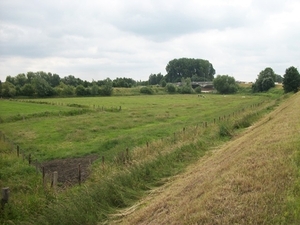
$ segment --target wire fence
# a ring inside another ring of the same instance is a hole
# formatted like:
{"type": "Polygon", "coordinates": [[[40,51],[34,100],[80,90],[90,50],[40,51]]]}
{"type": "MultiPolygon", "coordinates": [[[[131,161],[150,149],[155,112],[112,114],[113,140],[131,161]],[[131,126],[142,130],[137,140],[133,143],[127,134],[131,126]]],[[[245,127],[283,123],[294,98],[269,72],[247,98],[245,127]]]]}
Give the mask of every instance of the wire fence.
{"type": "MultiPolygon", "coordinates": [[[[62,187],[70,186],[76,184],[81,185],[88,176],[89,172],[89,168],[93,161],[100,158],[99,156],[88,159],[79,159],[74,163],[69,165],[69,167],[60,165],[67,164],[64,160],[59,161],[55,166],[46,163],[39,162],[32,153],[28,152],[23,149],[11,139],[5,135],[1,130],[0,133],[0,140],[9,144],[11,151],[16,153],[17,157],[24,159],[23,161],[36,168],[37,173],[41,174],[43,185],[49,185],[55,189],[58,184],[62,187]]],[[[193,138],[193,135],[199,135],[199,132],[195,132],[195,130],[207,128],[213,126],[217,126],[221,123],[235,118],[246,111],[246,108],[242,108],[237,111],[227,115],[223,115],[216,118],[209,122],[204,121],[191,127],[184,127],[179,132],[174,132],[172,136],[163,138],[162,137],[161,142],[172,144],[188,138],[193,138]]],[[[123,151],[117,153],[112,162],[108,162],[120,166],[125,165],[127,166],[132,164],[133,160],[140,160],[137,158],[145,158],[145,155],[138,157],[130,152],[128,148],[123,151]]],[[[151,154],[151,146],[155,144],[147,141],[142,151],[146,154],[151,154]]],[[[256,104],[254,104],[248,107],[254,111],[263,104],[263,102],[256,104]]],[[[104,171],[106,162],[104,156],[100,157],[102,168],[104,171]]],[[[121,110],[120,106],[119,110],[121,110]]]]}

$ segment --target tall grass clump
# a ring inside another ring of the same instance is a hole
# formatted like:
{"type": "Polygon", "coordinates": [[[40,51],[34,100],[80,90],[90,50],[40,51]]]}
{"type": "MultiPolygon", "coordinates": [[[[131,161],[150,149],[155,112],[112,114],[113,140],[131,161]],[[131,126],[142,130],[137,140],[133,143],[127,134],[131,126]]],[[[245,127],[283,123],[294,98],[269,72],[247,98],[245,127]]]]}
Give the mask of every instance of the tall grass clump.
{"type": "Polygon", "coordinates": [[[233,130],[232,126],[228,123],[223,123],[219,125],[219,133],[220,137],[227,137],[231,138],[233,135],[233,130]]]}
{"type": "Polygon", "coordinates": [[[28,165],[28,162],[22,160],[22,157],[18,158],[15,152],[11,152],[11,145],[5,142],[1,141],[0,142],[0,188],[8,187],[10,192],[9,202],[3,206],[5,207],[0,207],[0,224],[7,224],[8,221],[13,221],[17,223],[28,220],[34,213],[40,211],[40,208],[44,207],[47,200],[45,197],[42,182],[41,176],[36,171],[35,167],[28,165]]]}
{"type": "Polygon", "coordinates": [[[261,111],[259,112],[255,112],[249,113],[245,115],[241,118],[236,118],[238,119],[234,120],[233,124],[233,128],[236,129],[246,128],[252,125],[260,116],[259,114],[262,113],[261,111]]]}

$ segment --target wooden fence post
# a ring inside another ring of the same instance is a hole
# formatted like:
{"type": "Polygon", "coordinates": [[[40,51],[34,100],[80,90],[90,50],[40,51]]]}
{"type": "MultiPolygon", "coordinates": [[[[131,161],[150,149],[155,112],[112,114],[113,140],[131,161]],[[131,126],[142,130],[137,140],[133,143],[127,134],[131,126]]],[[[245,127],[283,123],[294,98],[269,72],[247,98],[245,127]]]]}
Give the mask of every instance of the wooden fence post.
{"type": "Polygon", "coordinates": [[[80,186],[81,184],[81,165],[79,162],[78,169],[78,180],[80,186]]]}
{"type": "Polygon", "coordinates": [[[43,186],[45,183],[45,169],[43,165],[42,170],[42,176],[43,186]]]}
{"type": "Polygon", "coordinates": [[[104,164],[105,158],[106,157],[102,156],[102,168],[104,171],[104,164]]]}
{"type": "Polygon", "coordinates": [[[31,154],[29,154],[28,158],[29,166],[31,163],[31,154]]]}
{"type": "Polygon", "coordinates": [[[9,194],[10,190],[9,192],[9,187],[4,187],[6,188],[2,188],[2,194],[1,205],[2,209],[4,209],[4,205],[8,203],[9,199],[9,194]]]}
{"type": "Polygon", "coordinates": [[[19,158],[19,145],[17,145],[17,155],[19,158]]]}
{"type": "Polygon", "coordinates": [[[39,171],[38,163],[38,160],[36,158],[34,163],[35,163],[36,171],[37,175],[39,171]]]}
{"type": "Polygon", "coordinates": [[[56,171],[54,171],[53,174],[53,179],[52,184],[54,189],[56,189],[58,176],[58,172],[56,171]]]}
{"type": "Polygon", "coordinates": [[[126,160],[128,163],[129,159],[129,152],[127,147],[126,149],[126,160]]]}

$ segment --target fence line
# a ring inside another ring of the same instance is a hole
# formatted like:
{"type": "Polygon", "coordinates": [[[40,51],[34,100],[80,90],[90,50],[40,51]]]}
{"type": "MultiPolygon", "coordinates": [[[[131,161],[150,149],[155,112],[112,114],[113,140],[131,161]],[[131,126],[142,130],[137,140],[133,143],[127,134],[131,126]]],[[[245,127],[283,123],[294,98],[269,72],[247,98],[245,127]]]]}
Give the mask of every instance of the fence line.
{"type": "MultiPolygon", "coordinates": [[[[36,159],[34,160],[31,153],[26,154],[26,152],[17,144],[12,141],[0,130],[0,140],[7,143],[11,144],[11,151],[16,150],[17,157],[23,156],[23,161],[28,160],[28,164],[36,167],[36,172],[41,172],[43,185],[46,186],[46,181],[47,173],[51,178],[51,187],[56,188],[58,180],[58,171],[54,171],[50,173],[45,171],[45,167],[36,159]]],[[[227,117],[226,115],[220,116],[216,119],[214,117],[210,124],[206,121],[203,121],[202,124],[203,130],[211,126],[209,125],[216,125],[216,122],[218,119],[220,124],[223,121],[227,121],[231,119],[236,117],[245,112],[245,108],[232,113],[232,117],[230,114],[227,117]]],[[[127,147],[126,150],[118,153],[113,161],[114,162],[119,165],[125,164],[128,165],[131,161],[131,157],[129,153],[129,149],[127,147]]],[[[187,131],[194,132],[187,127],[183,127],[181,131],[173,133],[173,137],[166,137],[161,139],[160,141],[168,141],[175,144],[181,138],[185,135],[189,135],[187,131]]],[[[80,162],[77,168],[71,168],[67,170],[64,170],[64,173],[70,171],[77,171],[78,184],[81,185],[82,181],[82,167],[80,162]]],[[[253,110],[253,109],[262,105],[264,103],[262,102],[251,105],[247,107],[253,110]]],[[[146,149],[148,155],[151,147],[148,140],[146,143],[146,149]]],[[[106,157],[102,156],[102,169],[105,170],[105,158],[106,157]]],[[[197,131],[199,128],[198,123],[195,128],[197,131]]],[[[118,110],[121,110],[121,106],[120,106],[118,110]]]]}

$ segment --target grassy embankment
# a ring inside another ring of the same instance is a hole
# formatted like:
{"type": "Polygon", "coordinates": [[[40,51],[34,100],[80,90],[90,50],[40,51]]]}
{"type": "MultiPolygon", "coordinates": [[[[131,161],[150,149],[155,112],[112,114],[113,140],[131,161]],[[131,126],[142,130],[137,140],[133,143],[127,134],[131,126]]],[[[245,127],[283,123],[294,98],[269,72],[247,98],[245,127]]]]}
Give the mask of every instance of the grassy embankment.
{"type": "MultiPolygon", "coordinates": [[[[112,99],[104,103],[118,105],[122,102],[126,107],[122,105],[123,118],[120,112],[96,111],[93,105],[100,103],[94,101],[88,112],[84,114],[71,117],[61,115],[62,111],[58,114],[54,113],[42,118],[38,115],[34,118],[19,120],[2,125],[12,128],[11,135],[17,139],[19,144],[22,140],[22,146],[31,146],[29,142],[40,143],[46,142],[46,151],[36,154],[42,159],[53,158],[53,153],[50,144],[56,141],[54,133],[66,129],[70,132],[79,129],[85,129],[83,133],[87,132],[89,137],[86,143],[91,142],[100,134],[105,135],[112,130],[118,130],[119,126],[104,132],[100,130],[99,122],[105,122],[105,117],[109,115],[110,122],[115,121],[128,123],[128,119],[132,118],[135,123],[131,126],[120,124],[121,131],[131,132],[138,137],[131,138],[120,148],[124,149],[130,142],[132,149],[130,156],[130,163],[125,166],[115,166],[107,164],[104,171],[100,166],[95,165],[91,179],[82,187],[77,187],[62,193],[57,194],[46,190],[46,198],[41,193],[39,206],[41,212],[34,210],[26,214],[26,210],[23,214],[16,213],[19,209],[13,197],[11,207],[6,210],[8,217],[15,221],[27,220],[38,223],[83,224],[106,220],[108,213],[113,212],[116,208],[129,206],[141,196],[144,192],[154,186],[160,185],[164,182],[162,178],[171,176],[177,173],[204,154],[210,148],[225,140],[219,136],[232,134],[233,129],[245,125],[241,122],[259,117],[259,113],[266,113],[270,108],[266,109],[264,104],[259,107],[248,107],[262,101],[261,97],[251,97],[243,99],[239,96],[217,97],[209,94],[206,99],[190,99],[191,96],[168,96],[174,97],[173,102],[169,99],[148,97],[144,98],[122,98],[117,102],[110,103],[112,99]],[[221,133],[217,124],[204,129],[196,124],[201,125],[201,121],[210,121],[220,116],[220,108],[224,114],[236,112],[235,117],[231,116],[232,126],[222,124],[221,133]],[[31,136],[30,140],[23,140],[21,135],[16,135],[18,130],[23,128],[30,128],[31,135],[22,130],[23,135],[31,136]],[[182,130],[182,126],[187,129],[174,137],[174,131],[182,130]],[[60,124],[63,128],[52,131],[53,127],[60,124]],[[236,108],[248,108],[244,111],[237,113],[236,108]],[[150,142],[150,148],[145,147],[146,140],[150,142]],[[91,126],[86,129],[87,120],[91,126]],[[90,136],[96,130],[98,135],[90,136]],[[172,124],[166,128],[166,124],[172,124]],[[40,128],[47,124],[46,128],[40,128]]],[[[93,145],[87,145],[80,154],[87,154],[94,151],[93,145]]],[[[75,101],[80,106],[83,102],[87,107],[89,99],[80,98],[75,101]]],[[[102,144],[102,149],[117,153],[119,149],[115,146],[105,149],[102,144]]],[[[64,148],[60,148],[61,153],[54,155],[60,157],[68,157],[64,148]]],[[[58,134],[64,137],[60,143],[64,143],[67,136],[63,131],[58,134]]],[[[85,139],[75,140],[75,145],[85,141],[85,139]]],[[[98,145],[104,140],[97,139],[98,145]]],[[[61,99],[60,101],[70,101],[70,99],[61,99]]],[[[45,108],[49,105],[37,105],[45,108]]],[[[120,140],[126,140],[130,135],[120,140]]],[[[33,114],[29,110],[27,115],[33,114]]],[[[96,149],[102,154],[101,149],[96,149]]],[[[38,190],[40,185],[35,185],[38,190]]],[[[107,140],[112,137],[106,136],[107,140]]],[[[74,151],[73,156],[78,154],[74,151]]],[[[95,100],[105,100],[107,98],[95,100]]],[[[54,101],[50,99],[45,101],[54,101]]]]}
{"type": "Polygon", "coordinates": [[[110,222],[120,224],[286,224],[293,225],[300,224],[300,119],[299,114],[300,94],[298,93],[285,101],[279,107],[229,142],[202,158],[185,172],[168,184],[158,189],[148,197],[134,206],[115,215],[121,219],[110,222]]]}

